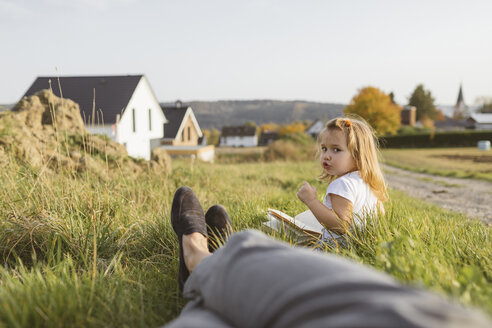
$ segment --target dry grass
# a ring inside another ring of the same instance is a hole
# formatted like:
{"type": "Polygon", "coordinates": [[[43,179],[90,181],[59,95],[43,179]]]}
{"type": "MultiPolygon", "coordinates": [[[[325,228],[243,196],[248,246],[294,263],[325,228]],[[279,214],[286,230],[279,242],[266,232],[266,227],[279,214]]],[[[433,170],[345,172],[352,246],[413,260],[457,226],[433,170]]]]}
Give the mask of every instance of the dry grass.
{"type": "MultiPolygon", "coordinates": [[[[15,327],[145,327],[161,325],[177,316],[184,304],[177,287],[178,245],[170,224],[170,210],[173,193],[179,186],[188,185],[194,189],[205,209],[219,202],[229,210],[235,230],[249,228],[262,229],[266,208],[275,208],[295,215],[306,208],[294,195],[304,179],[316,187],[321,198],[326,186],[315,180],[320,166],[314,161],[244,162],[211,164],[182,160],[174,161],[172,175],[147,168],[133,175],[114,167],[104,179],[90,173],[75,175],[63,168],[56,172],[40,169],[9,159],[0,171],[0,258],[3,264],[0,268],[0,326],[15,327]]],[[[476,305],[492,314],[492,273],[490,227],[393,192],[391,202],[386,205],[387,219],[371,226],[347,249],[327,249],[390,274],[404,282],[425,286],[469,305],[476,305]]],[[[275,235],[288,242],[288,235],[275,235]]]]}
{"type": "Polygon", "coordinates": [[[492,151],[480,151],[475,148],[439,148],[437,149],[385,149],[382,151],[384,162],[394,166],[413,171],[433,174],[447,176],[451,176],[463,178],[474,178],[492,181],[492,151]]]}

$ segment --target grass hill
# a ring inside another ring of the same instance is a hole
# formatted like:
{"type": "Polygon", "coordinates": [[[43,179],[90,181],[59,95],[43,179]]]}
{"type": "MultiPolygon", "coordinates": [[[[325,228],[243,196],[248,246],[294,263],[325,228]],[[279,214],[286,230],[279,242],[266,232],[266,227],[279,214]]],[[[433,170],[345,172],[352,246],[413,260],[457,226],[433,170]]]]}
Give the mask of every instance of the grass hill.
{"type": "MultiPolygon", "coordinates": [[[[303,101],[256,100],[224,100],[220,101],[193,101],[185,103],[192,107],[201,127],[207,129],[214,127],[218,129],[225,125],[241,125],[249,121],[253,121],[258,124],[269,123],[271,122],[281,124],[290,123],[297,120],[311,120],[322,119],[326,120],[341,115],[343,109],[345,105],[341,104],[327,103],[322,103],[303,101]]],[[[169,103],[163,103],[160,105],[169,105],[169,103]]]]}
{"type": "MultiPolygon", "coordinates": [[[[157,327],[175,318],[185,302],[179,293],[176,280],[179,255],[178,243],[170,224],[171,199],[176,188],[186,184],[195,190],[205,209],[219,202],[228,209],[236,231],[248,228],[262,229],[266,208],[273,208],[295,214],[305,210],[305,206],[294,196],[300,184],[305,178],[320,191],[327,187],[314,178],[319,166],[314,162],[290,162],[214,164],[176,160],[173,164],[173,174],[168,174],[147,170],[132,175],[117,169],[105,179],[89,174],[74,175],[63,169],[56,173],[11,161],[0,170],[0,279],[0,327],[157,327]]],[[[371,223],[349,249],[321,249],[322,252],[332,252],[387,273],[401,281],[430,289],[465,304],[477,306],[492,314],[492,280],[490,227],[392,191],[390,202],[385,205],[388,215],[385,219],[371,223]]],[[[292,242],[292,236],[285,234],[271,234],[278,239],[292,242]]]]}

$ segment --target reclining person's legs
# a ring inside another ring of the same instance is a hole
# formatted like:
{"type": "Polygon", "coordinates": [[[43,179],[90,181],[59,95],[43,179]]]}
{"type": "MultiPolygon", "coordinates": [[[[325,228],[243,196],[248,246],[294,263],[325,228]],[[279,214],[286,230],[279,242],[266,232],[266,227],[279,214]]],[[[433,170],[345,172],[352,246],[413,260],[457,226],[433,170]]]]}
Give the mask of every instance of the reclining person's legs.
{"type": "Polygon", "coordinates": [[[432,294],[400,285],[386,275],[336,256],[321,254],[303,249],[293,248],[273,240],[256,231],[245,231],[233,235],[223,248],[218,249],[214,255],[206,257],[196,266],[185,285],[184,296],[193,300],[183,311],[180,317],[172,323],[171,327],[190,326],[191,315],[213,318],[222,326],[229,324],[235,327],[316,327],[320,326],[337,327],[484,327],[490,324],[485,316],[446,301],[432,294]]]}

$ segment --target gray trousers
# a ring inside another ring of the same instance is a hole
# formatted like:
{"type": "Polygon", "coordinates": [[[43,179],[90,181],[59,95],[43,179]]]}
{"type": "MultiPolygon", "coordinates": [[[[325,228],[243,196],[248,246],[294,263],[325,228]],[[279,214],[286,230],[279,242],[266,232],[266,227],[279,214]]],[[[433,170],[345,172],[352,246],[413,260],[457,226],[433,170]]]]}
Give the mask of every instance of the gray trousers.
{"type": "Polygon", "coordinates": [[[491,327],[491,323],[484,314],[458,306],[431,293],[400,285],[387,275],[337,256],[289,246],[274,240],[259,232],[250,230],[237,233],[231,236],[226,245],[201,262],[190,275],[184,287],[184,296],[190,300],[177,319],[170,323],[168,327],[305,327],[491,327]]]}

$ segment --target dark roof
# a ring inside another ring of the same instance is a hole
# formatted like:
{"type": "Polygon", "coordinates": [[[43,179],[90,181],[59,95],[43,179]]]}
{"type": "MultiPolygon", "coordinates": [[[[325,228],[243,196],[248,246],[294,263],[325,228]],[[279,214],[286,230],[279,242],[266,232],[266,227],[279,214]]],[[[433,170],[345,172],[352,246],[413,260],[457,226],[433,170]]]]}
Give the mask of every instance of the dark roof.
{"type": "Polygon", "coordinates": [[[221,135],[224,136],[254,136],[256,133],[256,127],[250,126],[223,126],[222,129],[221,135]]]}
{"type": "Polygon", "coordinates": [[[164,128],[164,138],[175,139],[177,133],[186,113],[188,107],[184,106],[183,107],[179,107],[173,106],[175,107],[161,107],[164,113],[164,114],[168,121],[164,128]]]}
{"type": "Polygon", "coordinates": [[[278,138],[279,134],[277,131],[262,131],[261,135],[262,139],[263,137],[268,138],[273,138],[271,137],[278,138]]]}
{"type": "Polygon", "coordinates": [[[437,121],[437,119],[434,123],[434,127],[437,129],[448,130],[458,129],[462,129],[466,128],[466,120],[457,120],[450,118],[445,117],[445,119],[441,121],[437,121]]]}
{"type": "Polygon", "coordinates": [[[102,111],[104,123],[116,123],[116,114],[121,114],[127,105],[134,92],[137,85],[143,75],[128,75],[126,76],[85,76],[63,77],[38,77],[27,91],[24,96],[30,96],[43,89],[50,89],[50,80],[51,82],[51,87],[55,95],[60,96],[58,78],[60,83],[63,98],[68,98],[79,104],[82,117],[87,123],[92,119],[93,102],[95,97],[95,112],[102,111]]]}
{"type": "Polygon", "coordinates": [[[280,137],[279,136],[278,132],[274,131],[262,131],[259,142],[257,142],[261,145],[267,145],[271,142],[276,140],[280,137]]]}

